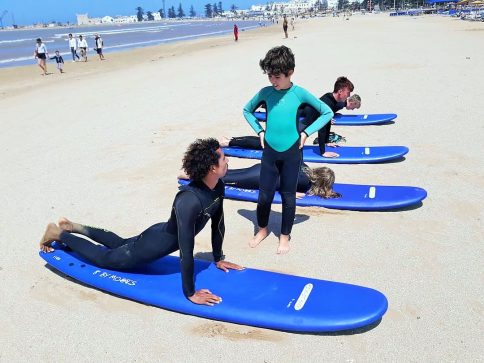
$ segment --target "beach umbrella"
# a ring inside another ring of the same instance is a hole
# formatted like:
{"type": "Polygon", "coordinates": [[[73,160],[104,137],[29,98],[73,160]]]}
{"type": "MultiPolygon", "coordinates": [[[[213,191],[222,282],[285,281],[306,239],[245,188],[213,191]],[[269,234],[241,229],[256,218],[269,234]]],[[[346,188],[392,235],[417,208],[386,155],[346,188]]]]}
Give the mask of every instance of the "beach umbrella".
{"type": "Polygon", "coordinates": [[[469,0],[462,0],[458,2],[457,1],[456,5],[467,5],[469,2],[469,0]]]}

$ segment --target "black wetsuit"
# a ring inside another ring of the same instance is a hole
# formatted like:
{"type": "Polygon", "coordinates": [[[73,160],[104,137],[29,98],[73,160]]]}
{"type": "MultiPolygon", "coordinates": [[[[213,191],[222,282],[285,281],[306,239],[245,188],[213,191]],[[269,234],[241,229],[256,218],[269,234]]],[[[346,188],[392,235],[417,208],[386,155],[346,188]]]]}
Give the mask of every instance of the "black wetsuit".
{"type": "Polygon", "coordinates": [[[232,147],[237,147],[246,149],[257,150],[262,150],[262,147],[260,141],[260,137],[258,136],[243,136],[241,137],[233,137],[229,142],[229,146],[232,147]]]}
{"type": "MultiPolygon", "coordinates": [[[[329,122],[318,131],[318,142],[321,154],[324,154],[325,150],[325,144],[329,142],[329,138],[331,127],[331,122],[329,122]]],[[[308,105],[303,109],[302,114],[304,120],[300,122],[306,127],[313,123],[320,115],[314,108],[308,105]]],[[[321,97],[320,100],[327,104],[331,109],[335,113],[345,107],[345,102],[337,102],[333,96],[332,92],[328,92],[321,97]]]]}
{"type": "MultiPolygon", "coordinates": [[[[260,176],[261,164],[259,163],[247,168],[237,169],[229,169],[223,179],[224,183],[228,186],[232,186],[244,189],[259,189],[260,176]]],[[[302,169],[303,167],[307,167],[307,165],[303,163],[300,168],[298,177],[297,186],[297,192],[305,193],[309,190],[311,186],[311,182],[306,174],[302,169]]],[[[276,184],[276,190],[279,190],[280,186],[280,178],[278,178],[276,184]]]]}
{"type": "Polygon", "coordinates": [[[103,244],[107,248],[94,244],[83,238],[65,231],[61,233],[60,241],[98,266],[111,269],[124,270],[150,262],[165,256],[179,249],[183,292],[188,297],[195,293],[194,274],[194,262],[193,253],[195,236],[203,229],[209,219],[212,219],[211,227],[212,231],[212,246],[214,261],[218,263],[222,258],[222,244],[225,231],[223,211],[224,183],[220,180],[212,191],[202,182],[191,182],[188,186],[182,187],[180,192],[175,197],[170,218],[167,222],[153,225],[139,235],[128,239],[124,239],[111,232],[93,227],[84,226],[86,236],[99,243],[103,244]]]}

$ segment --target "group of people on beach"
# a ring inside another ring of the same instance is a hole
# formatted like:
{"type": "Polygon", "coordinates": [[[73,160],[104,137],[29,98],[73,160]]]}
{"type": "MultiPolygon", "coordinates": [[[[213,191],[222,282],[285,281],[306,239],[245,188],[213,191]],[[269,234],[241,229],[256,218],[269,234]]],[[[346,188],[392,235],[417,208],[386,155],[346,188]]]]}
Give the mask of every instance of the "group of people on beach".
{"type": "MultiPolygon", "coordinates": [[[[55,52],[55,56],[49,57],[48,51],[46,46],[43,42],[41,38],[36,38],[36,46],[34,52],[34,57],[37,61],[38,66],[42,69],[42,75],[47,75],[47,59],[55,60],[57,68],[61,74],[64,73],[63,67],[64,65],[64,60],[58,49],[55,52]]],[[[88,43],[86,39],[83,35],[79,35],[78,38],[74,37],[72,33],[69,33],[67,39],[72,58],[72,62],[81,61],[87,62],[88,43]]],[[[95,43],[95,47],[94,49],[98,55],[100,60],[105,60],[103,52],[104,44],[103,40],[99,34],[95,34],[94,39],[95,43]]]]}
{"type": "MultiPolygon", "coordinates": [[[[250,168],[250,173],[228,172],[228,161],[219,141],[213,138],[199,139],[190,144],[183,157],[182,166],[185,178],[192,180],[189,184],[181,187],[174,199],[169,220],[163,223],[157,223],[136,236],[125,239],[109,231],[73,222],[65,218],[48,225],[40,243],[40,249],[47,254],[57,248],[64,248],[72,250],[99,267],[116,270],[126,270],[148,263],[179,250],[182,286],[184,295],[195,304],[215,305],[223,299],[205,288],[196,290],[194,276],[194,251],[195,237],[211,219],[212,254],[216,267],[226,272],[230,269],[241,270],[242,266],[224,260],[222,246],[225,230],[223,204],[225,184],[252,182],[260,190],[256,210],[258,229],[249,243],[250,247],[256,247],[269,235],[268,224],[272,201],[276,190],[282,195],[282,217],[277,254],[286,254],[290,249],[290,238],[295,216],[297,192],[332,198],[340,197],[332,189],[335,174],[328,168],[309,169],[302,162],[302,149],[308,137],[330,125],[336,109],[358,107],[361,100],[347,101],[354,86],[344,76],[337,79],[333,92],[323,100],[316,97],[304,89],[291,82],[295,67],[295,56],[287,46],[278,46],[269,50],[259,64],[263,72],[268,75],[270,86],[261,89],[243,108],[244,117],[257,135],[258,146],[263,150],[261,163],[250,168]],[[266,111],[265,129],[253,114],[262,105],[266,111]],[[299,123],[299,116],[303,111],[306,116],[304,123],[299,123]],[[312,108],[309,116],[307,106],[312,108]]],[[[326,141],[326,134],[319,134],[319,143],[326,141]]]]}

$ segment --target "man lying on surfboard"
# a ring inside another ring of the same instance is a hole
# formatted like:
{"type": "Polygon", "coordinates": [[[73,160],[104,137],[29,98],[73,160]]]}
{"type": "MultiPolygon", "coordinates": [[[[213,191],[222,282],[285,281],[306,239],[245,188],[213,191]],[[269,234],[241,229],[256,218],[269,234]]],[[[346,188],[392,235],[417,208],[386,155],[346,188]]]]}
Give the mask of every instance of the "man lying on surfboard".
{"type": "Polygon", "coordinates": [[[139,235],[125,239],[109,231],[72,222],[64,217],[60,219],[58,225],[52,223],[48,225],[40,243],[40,249],[45,252],[51,252],[55,249],[50,244],[55,241],[62,243],[83,257],[100,267],[117,270],[126,270],[158,259],[180,249],[180,260],[183,292],[188,299],[196,304],[214,305],[221,302],[222,298],[205,289],[195,290],[194,273],[194,259],[193,254],[195,237],[211,219],[213,257],[217,267],[226,272],[230,269],[240,270],[244,267],[223,260],[222,244],[225,230],[223,209],[224,185],[221,179],[227,173],[228,161],[217,140],[211,138],[197,140],[188,147],[183,159],[183,168],[192,181],[189,185],[181,188],[173,203],[170,219],[166,222],[153,225],[139,235]],[[83,235],[102,245],[95,244],[77,235],[83,235]]]}

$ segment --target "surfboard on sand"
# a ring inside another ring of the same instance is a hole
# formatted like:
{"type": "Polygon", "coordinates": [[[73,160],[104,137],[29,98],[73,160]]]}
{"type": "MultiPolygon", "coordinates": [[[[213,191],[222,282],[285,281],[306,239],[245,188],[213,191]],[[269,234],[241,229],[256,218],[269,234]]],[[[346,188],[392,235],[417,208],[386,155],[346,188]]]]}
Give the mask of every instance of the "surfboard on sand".
{"type": "MultiPolygon", "coordinates": [[[[359,185],[355,184],[344,184],[336,183],[332,186],[334,191],[340,193],[343,197],[326,199],[316,196],[308,195],[296,200],[296,205],[302,207],[323,207],[333,209],[348,210],[371,211],[377,211],[399,209],[418,204],[427,197],[427,192],[422,188],[410,186],[359,185]]],[[[225,198],[244,201],[258,202],[258,190],[237,188],[226,184],[225,189],[225,198]]],[[[277,191],[272,203],[281,204],[281,196],[277,191]]],[[[184,180],[179,180],[179,184],[186,184],[189,182],[184,180]]]]}
{"type": "MultiPolygon", "coordinates": [[[[409,149],[404,146],[379,146],[357,147],[348,146],[336,147],[326,147],[326,151],[338,153],[341,156],[334,158],[325,158],[321,156],[319,146],[315,145],[308,145],[303,147],[303,160],[306,162],[338,164],[378,163],[398,160],[408,153],[409,149]]],[[[262,155],[262,150],[256,150],[232,147],[224,147],[224,153],[229,156],[252,159],[261,159],[262,155]]]]}
{"type": "MultiPolygon", "coordinates": [[[[337,113],[334,117],[334,124],[337,125],[355,126],[376,125],[390,123],[397,117],[397,114],[392,113],[384,114],[341,114],[337,113]]],[[[266,112],[254,112],[254,116],[260,121],[266,121],[266,112]]],[[[305,118],[301,117],[300,121],[305,118]]]]}
{"type": "Polygon", "coordinates": [[[222,297],[223,301],[215,306],[196,305],[185,298],[182,292],[179,257],[168,256],[134,270],[126,272],[114,271],[97,267],[84,260],[73,252],[57,248],[53,253],[40,252],[40,256],[52,267],[80,282],[119,296],[172,311],[223,321],[285,331],[318,333],[359,328],[379,321],[386,311],[388,305],[387,300],[382,293],[369,288],[347,284],[295,276],[247,268],[242,271],[231,271],[226,273],[216,268],[214,264],[207,261],[195,260],[196,285],[198,289],[205,288],[222,297]]]}
{"type": "Polygon", "coordinates": [[[337,125],[356,126],[373,125],[377,125],[391,123],[397,116],[397,114],[337,114],[334,117],[334,124],[337,125]]]}

